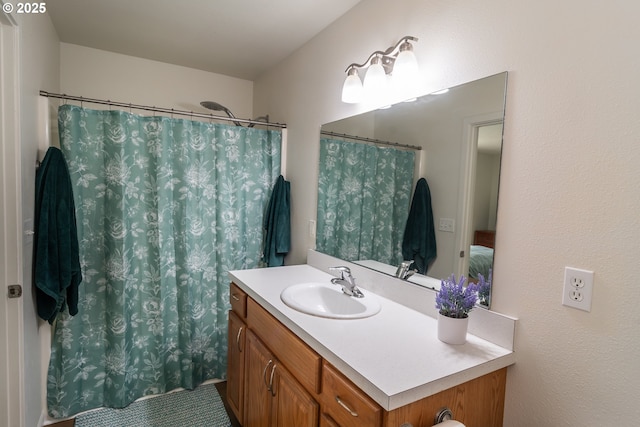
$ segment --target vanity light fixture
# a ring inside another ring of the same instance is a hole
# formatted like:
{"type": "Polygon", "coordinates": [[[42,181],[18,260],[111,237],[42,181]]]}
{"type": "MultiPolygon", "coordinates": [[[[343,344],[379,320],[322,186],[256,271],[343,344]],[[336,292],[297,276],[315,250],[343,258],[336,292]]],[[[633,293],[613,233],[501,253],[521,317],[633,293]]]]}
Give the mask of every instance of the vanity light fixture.
{"type": "Polygon", "coordinates": [[[418,38],[410,36],[405,36],[395,45],[384,51],[374,51],[363,64],[351,63],[346,70],[347,76],[344,83],[342,93],[342,101],[346,103],[358,103],[370,96],[379,96],[387,91],[391,84],[391,89],[404,91],[411,87],[416,81],[418,76],[418,66],[411,42],[417,42],[418,38]],[[360,79],[359,70],[365,70],[364,85],[360,79]],[[388,81],[391,75],[391,82],[388,81]]]}

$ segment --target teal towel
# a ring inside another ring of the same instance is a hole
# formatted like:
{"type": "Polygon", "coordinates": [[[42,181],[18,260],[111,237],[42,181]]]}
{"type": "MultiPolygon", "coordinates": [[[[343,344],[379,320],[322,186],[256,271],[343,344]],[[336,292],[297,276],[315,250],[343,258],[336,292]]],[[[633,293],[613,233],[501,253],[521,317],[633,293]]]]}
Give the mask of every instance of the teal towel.
{"type": "Polygon", "coordinates": [[[425,274],[430,264],[437,257],[437,250],[431,200],[430,190],[426,180],[422,177],[417,183],[405,229],[402,247],[403,260],[413,260],[415,267],[420,274],[425,274]]]}
{"type": "Polygon", "coordinates": [[[34,248],[34,279],[36,291],[37,312],[40,317],[52,323],[67,304],[70,315],[75,315],[78,311],[78,287],[82,279],[79,258],[79,248],[77,234],[75,210],[71,181],[65,160],[60,150],[50,146],[36,176],[35,225],[34,248]]]}
{"type": "Polygon", "coordinates": [[[269,267],[284,265],[284,258],[290,249],[290,183],[284,180],[281,174],[277,179],[270,198],[264,220],[265,238],[263,260],[269,267]]]}

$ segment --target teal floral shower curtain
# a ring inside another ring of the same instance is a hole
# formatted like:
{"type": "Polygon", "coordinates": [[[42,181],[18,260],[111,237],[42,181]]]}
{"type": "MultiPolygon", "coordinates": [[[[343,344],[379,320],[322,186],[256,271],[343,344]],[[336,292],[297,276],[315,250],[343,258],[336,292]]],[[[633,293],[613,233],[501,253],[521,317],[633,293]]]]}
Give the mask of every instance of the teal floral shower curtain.
{"type": "Polygon", "coordinates": [[[83,281],[80,286],[79,313],[73,317],[63,314],[55,324],[48,375],[47,400],[50,416],[59,418],[97,407],[123,407],[141,396],[162,393],[178,387],[191,389],[209,378],[225,378],[227,348],[228,270],[257,267],[261,256],[263,215],[273,184],[280,173],[281,132],[161,117],[145,117],[121,111],[97,111],[64,104],[59,110],[59,128],[61,147],[67,161],[74,187],[83,281]]]}
{"type": "Polygon", "coordinates": [[[402,240],[409,209],[413,180],[415,156],[414,152],[388,147],[381,147],[336,139],[320,138],[320,161],[318,199],[317,238],[317,250],[349,261],[371,259],[397,266],[402,260],[402,240]]]}

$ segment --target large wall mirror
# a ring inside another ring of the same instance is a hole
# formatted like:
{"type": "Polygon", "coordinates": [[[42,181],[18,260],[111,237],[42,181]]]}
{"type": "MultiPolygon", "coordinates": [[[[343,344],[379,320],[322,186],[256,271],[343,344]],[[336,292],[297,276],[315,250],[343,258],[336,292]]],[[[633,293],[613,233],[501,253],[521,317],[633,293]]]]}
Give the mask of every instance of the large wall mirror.
{"type": "Polygon", "coordinates": [[[497,220],[497,207],[507,76],[504,72],[391,106],[322,125],[320,139],[320,170],[318,186],[317,250],[392,275],[399,275],[403,261],[402,242],[412,199],[419,179],[426,179],[429,191],[437,255],[429,264],[424,274],[409,275],[406,279],[417,284],[437,289],[441,280],[453,274],[475,280],[480,273],[487,277],[496,255],[494,245],[497,220]]]}

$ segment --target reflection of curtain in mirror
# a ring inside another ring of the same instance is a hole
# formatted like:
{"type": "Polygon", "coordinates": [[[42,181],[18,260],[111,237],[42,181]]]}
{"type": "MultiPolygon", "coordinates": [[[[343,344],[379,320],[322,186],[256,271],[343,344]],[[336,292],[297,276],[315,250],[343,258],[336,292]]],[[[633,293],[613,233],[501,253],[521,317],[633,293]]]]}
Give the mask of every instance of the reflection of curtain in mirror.
{"type": "Polygon", "coordinates": [[[179,387],[191,389],[208,378],[224,378],[226,373],[228,293],[229,287],[228,270],[257,267],[261,255],[263,214],[273,185],[280,172],[281,132],[160,117],[145,117],[121,111],[100,111],[65,105],[59,110],[59,128],[62,146],[74,186],[83,281],[80,287],[79,313],[74,317],[62,315],[55,326],[49,370],[47,399],[49,414],[57,418],[100,406],[123,407],[141,396],[161,393],[179,387]]]}
{"type": "Polygon", "coordinates": [[[335,139],[320,138],[320,163],[318,193],[317,241],[316,246],[318,251],[349,261],[371,259],[397,266],[402,260],[401,245],[410,202],[414,169],[415,153],[390,147],[381,147],[335,139]]]}

